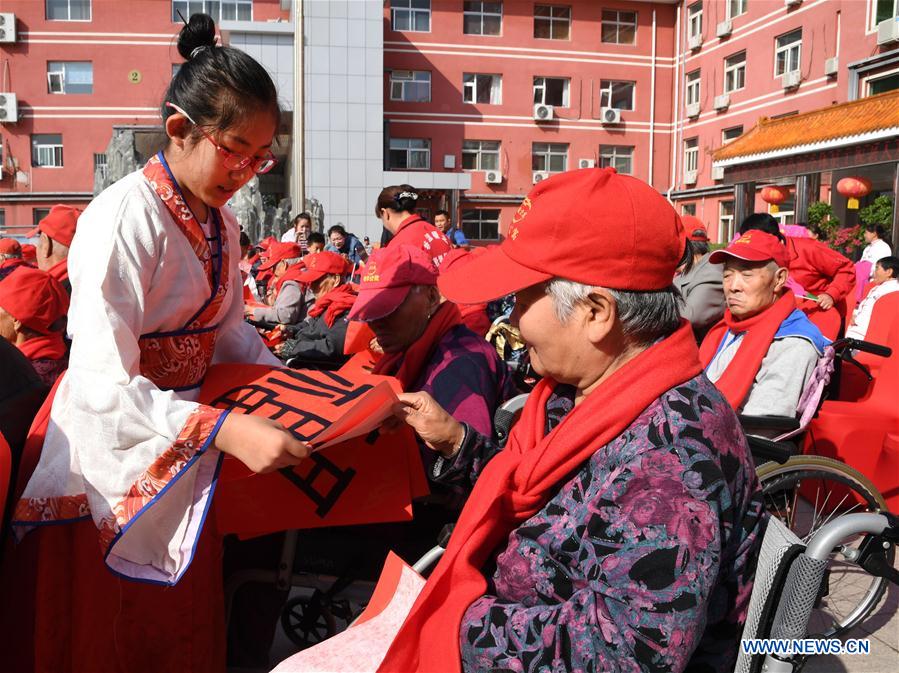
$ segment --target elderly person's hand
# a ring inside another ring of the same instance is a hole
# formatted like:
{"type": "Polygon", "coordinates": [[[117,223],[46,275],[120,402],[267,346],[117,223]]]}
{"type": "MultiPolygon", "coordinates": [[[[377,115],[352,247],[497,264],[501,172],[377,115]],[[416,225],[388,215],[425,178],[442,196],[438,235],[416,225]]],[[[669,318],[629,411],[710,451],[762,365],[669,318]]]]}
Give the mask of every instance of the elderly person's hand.
{"type": "Polygon", "coordinates": [[[398,396],[399,402],[394,409],[394,415],[412,427],[427,447],[446,457],[451,457],[458,452],[465,437],[465,427],[444,410],[427,392],[402,393],[398,396]]]}
{"type": "Polygon", "coordinates": [[[834,300],[829,294],[825,293],[818,294],[817,301],[818,305],[824,310],[828,310],[834,306],[834,300]]]}

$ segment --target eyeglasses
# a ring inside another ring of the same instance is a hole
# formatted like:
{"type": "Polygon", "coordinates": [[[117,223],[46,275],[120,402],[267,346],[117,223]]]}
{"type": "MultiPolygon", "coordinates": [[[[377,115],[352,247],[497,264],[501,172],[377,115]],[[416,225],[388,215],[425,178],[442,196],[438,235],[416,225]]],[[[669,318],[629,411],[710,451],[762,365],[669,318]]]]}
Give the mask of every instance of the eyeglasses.
{"type": "Polygon", "coordinates": [[[204,136],[215,148],[222,157],[222,161],[225,168],[232,171],[241,171],[249,167],[257,174],[264,174],[271,170],[277,161],[273,154],[269,151],[267,157],[249,157],[229,150],[221,146],[216,140],[191,118],[189,114],[178,106],[170,102],[166,102],[166,106],[185,116],[188,120],[197,127],[204,136]]]}

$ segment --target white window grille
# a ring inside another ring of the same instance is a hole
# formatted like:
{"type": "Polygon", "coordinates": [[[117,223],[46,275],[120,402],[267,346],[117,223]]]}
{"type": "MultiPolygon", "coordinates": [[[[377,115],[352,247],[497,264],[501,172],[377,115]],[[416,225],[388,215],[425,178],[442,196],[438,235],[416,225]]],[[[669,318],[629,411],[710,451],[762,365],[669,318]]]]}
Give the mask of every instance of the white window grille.
{"type": "Polygon", "coordinates": [[[47,20],[66,21],[90,21],[92,16],[91,7],[91,0],[46,0],[45,7],[47,20]]]}
{"type": "Polygon", "coordinates": [[[565,78],[534,77],[534,104],[552,105],[558,107],[569,107],[569,90],[570,80],[565,78]]]}
{"type": "Polygon", "coordinates": [[[463,4],[463,34],[500,36],[501,32],[503,11],[503,2],[472,1],[466,0],[463,4]]]}
{"type": "Polygon", "coordinates": [[[500,141],[476,140],[464,140],[462,151],[462,166],[463,170],[499,170],[499,165],[500,141]]]}
{"type": "Polygon", "coordinates": [[[470,240],[497,240],[499,237],[499,225],[500,209],[471,209],[473,210],[462,210],[462,231],[466,238],[470,240]]]}
{"type": "Polygon", "coordinates": [[[567,170],[568,148],[568,144],[558,143],[532,143],[532,171],[543,171],[551,173],[563,172],[567,170]]]}
{"type": "Polygon", "coordinates": [[[727,57],[724,62],[724,92],[729,93],[743,89],[745,86],[746,62],[746,51],[727,57]]]}
{"type": "Polygon", "coordinates": [[[501,76],[495,74],[463,73],[463,103],[469,103],[492,104],[501,104],[502,100],[502,91],[501,93],[502,80],[501,76]]]}
{"type": "Polygon", "coordinates": [[[747,12],[747,0],[727,0],[727,10],[726,15],[727,19],[731,19],[741,15],[747,12]]]}
{"type": "Polygon", "coordinates": [[[534,37],[540,39],[565,40],[570,39],[571,23],[571,6],[537,4],[534,9],[534,37]]]}
{"type": "Polygon", "coordinates": [[[223,20],[240,21],[251,21],[253,16],[253,0],[172,0],[172,21],[179,24],[181,20],[179,13],[187,20],[194,13],[204,13],[209,15],[218,23],[223,20]]]}
{"type": "Polygon", "coordinates": [[[800,70],[801,55],[802,33],[802,29],[798,29],[776,38],[775,59],[775,77],[783,75],[790,72],[795,72],[800,70]]]}
{"type": "Polygon", "coordinates": [[[389,164],[391,169],[426,170],[430,169],[430,139],[415,139],[391,138],[389,142],[389,164]]]}
{"type": "Polygon", "coordinates": [[[391,22],[393,31],[418,32],[430,32],[431,12],[431,0],[391,0],[391,22]]]}
{"type": "Polygon", "coordinates": [[[94,176],[102,181],[106,181],[108,174],[108,168],[107,155],[104,153],[94,153],[93,156],[94,176]]]}
{"type": "Polygon", "coordinates": [[[52,61],[47,63],[48,93],[63,94],[93,94],[93,66],[91,61],[52,61]]]}
{"type": "Polygon", "coordinates": [[[600,145],[600,167],[614,167],[619,174],[633,174],[633,158],[634,146],[622,146],[600,145]]]}
{"type": "Polygon", "coordinates": [[[609,107],[627,111],[634,110],[635,104],[635,82],[625,81],[601,80],[600,87],[600,107],[609,107]]]}
{"type": "Polygon", "coordinates": [[[390,99],[395,101],[414,102],[429,102],[431,98],[431,71],[392,70],[390,74],[390,99]]]}
{"type": "Polygon", "coordinates": [[[693,4],[688,7],[688,37],[695,38],[702,36],[702,20],[703,12],[702,1],[693,4]]]}
{"type": "Polygon", "coordinates": [[[700,103],[701,85],[700,70],[696,70],[691,72],[686,75],[685,92],[685,101],[686,105],[696,104],[700,103]]]}
{"type": "Polygon", "coordinates": [[[608,10],[602,10],[602,16],[601,41],[604,43],[627,44],[636,44],[637,20],[637,12],[630,11],[608,10]]]}
{"type": "Polygon", "coordinates": [[[698,142],[698,138],[692,138],[684,141],[684,172],[694,172],[698,171],[698,161],[699,157],[698,142]]]}
{"type": "Polygon", "coordinates": [[[32,150],[32,165],[35,167],[63,167],[63,147],[61,134],[35,134],[31,136],[32,150]]]}
{"type": "Polygon", "coordinates": [[[743,131],[743,125],[727,128],[722,130],[722,144],[726,144],[732,141],[742,135],[743,131]]]}

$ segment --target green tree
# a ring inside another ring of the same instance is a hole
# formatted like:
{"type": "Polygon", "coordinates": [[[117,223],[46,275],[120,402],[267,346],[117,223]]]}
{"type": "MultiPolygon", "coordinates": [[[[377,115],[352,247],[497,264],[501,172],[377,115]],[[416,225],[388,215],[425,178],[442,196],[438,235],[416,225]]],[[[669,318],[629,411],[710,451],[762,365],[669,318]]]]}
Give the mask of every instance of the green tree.
{"type": "Polygon", "coordinates": [[[826,240],[832,240],[836,232],[841,226],[840,221],[835,218],[832,206],[828,202],[819,201],[810,204],[808,210],[807,221],[810,226],[819,228],[825,236],[826,240]]]}
{"type": "Polygon", "coordinates": [[[880,195],[869,205],[859,211],[859,220],[862,224],[869,225],[869,224],[880,225],[887,231],[891,229],[893,218],[893,199],[886,195],[880,195]]]}

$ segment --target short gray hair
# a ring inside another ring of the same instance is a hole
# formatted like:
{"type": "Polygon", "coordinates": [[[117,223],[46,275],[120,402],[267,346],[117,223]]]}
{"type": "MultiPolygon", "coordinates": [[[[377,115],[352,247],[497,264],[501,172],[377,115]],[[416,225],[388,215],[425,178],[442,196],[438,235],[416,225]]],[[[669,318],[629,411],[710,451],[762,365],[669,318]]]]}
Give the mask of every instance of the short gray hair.
{"type": "MultiPolygon", "coordinates": [[[[679,303],[681,299],[679,293],[672,285],[662,290],[645,291],[619,290],[604,288],[616,302],[618,315],[625,337],[635,343],[642,345],[652,344],[658,339],[669,335],[676,331],[680,323],[679,303]]],[[[554,311],[560,322],[565,323],[570,317],[576,306],[586,301],[595,287],[557,277],[546,285],[546,293],[552,298],[554,311]]]]}

